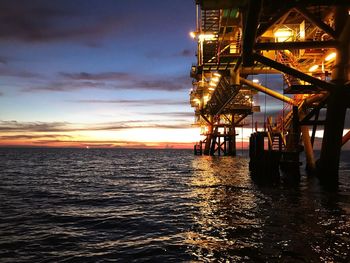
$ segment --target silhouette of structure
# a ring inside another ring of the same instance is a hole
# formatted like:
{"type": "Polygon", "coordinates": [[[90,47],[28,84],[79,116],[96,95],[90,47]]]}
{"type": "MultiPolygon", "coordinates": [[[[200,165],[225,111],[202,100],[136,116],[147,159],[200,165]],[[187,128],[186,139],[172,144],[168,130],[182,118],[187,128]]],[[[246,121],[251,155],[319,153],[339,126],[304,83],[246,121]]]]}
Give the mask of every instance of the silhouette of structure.
{"type": "Polygon", "coordinates": [[[327,1],[315,0],[305,1],[249,0],[236,1],[232,0],[196,0],[196,31],[191,33],[192,37],[198,41],[197,64],[192,66],[191,73],[193,80],[193,88],[190,95],[191,106],[195,108],[196,124],[201,127],[204,140],[195,145],[195,153],[209,155],[236,155],[236,128],[245,125],[246,117],[254,112],[259,111],[260,107],[254,104],[254,94],[261,92],[284,102],[288,107],[281,109],[282,113],[274,121],[271,116],[265,120],[263,129],[256,127],[250,139],[250,167],[252,171],[262,170],[299,168],[299,152],[305,151],[308,171],[317,173],[325,183],[335,185],[338,181],[339,159],[342,147],[350,138],[350,131],[343,136],[346,113],[350,100],[350,48],[349,44],[350,32],[350,1],[327,1]],[[286,87],[282,94],[247,78],[257,74],[275,74],[280,73],[286,87]],[[324,129],[320,158],[316,162],[313,147],[317,128],[324,129]]]}

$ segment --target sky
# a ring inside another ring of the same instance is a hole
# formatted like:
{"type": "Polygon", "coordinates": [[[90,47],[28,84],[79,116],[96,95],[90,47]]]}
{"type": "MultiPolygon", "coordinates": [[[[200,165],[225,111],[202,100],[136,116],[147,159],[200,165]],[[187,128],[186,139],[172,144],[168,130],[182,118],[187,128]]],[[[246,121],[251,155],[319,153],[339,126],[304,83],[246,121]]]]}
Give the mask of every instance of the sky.
{"type": "Polygon", "coordinates": [[[82,147],[192,147],[193,142],[200,140],[199,130],[191,126],[194,120],[193,111],[189,104],[189,92],[192,86],[189,74],[191,64],[195,62],[196,44],[187,33],[195,28],[195,3],[190,0],[141,1],[137,0],[120,1],[110,0],[62,0],[58,1],[34,0],[29,1],[3,0],[0,3],[0,145],[8,145],[82,147]]]}
{"type": "MultiPolygon", "coordinates": [[[[107,147],[162,148],[192,148],[194,143],[201,140],[199,128],[193,127],[194,113],[189,103],[189,93],[192,86],[189,74],[191,65],[196,62],[196,43],[189,36],[189,32],[195,29],[195,0],[130,0],[126,1],[112,0],[62,0],[58,1],[36,0],[1,0],[0,5],[0,146],[107,147]]],[[[271,113],[279,113],[285,105],[260,93],[255,99],[256,105],[261,105],[261,112],[247,118],[248,125],[238,132],[237,142],[243,139],[245,148],[252,129],[251,122],[260,121],[271,113]]],[[[282,92],[283,87],[281,75],[266,76],[253,76],[259,79],[260,83],[273,89],[282,92]]]]}

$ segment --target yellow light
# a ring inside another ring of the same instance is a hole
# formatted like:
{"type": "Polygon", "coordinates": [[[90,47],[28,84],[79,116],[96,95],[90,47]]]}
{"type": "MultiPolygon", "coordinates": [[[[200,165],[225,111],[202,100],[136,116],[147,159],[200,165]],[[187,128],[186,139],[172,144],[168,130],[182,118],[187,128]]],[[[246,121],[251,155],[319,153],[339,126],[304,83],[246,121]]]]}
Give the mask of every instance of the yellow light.
{"type": "Polygon", "coordinates": [[[313,72],[317,70],[319,66],[320,65],[314,65],[309,68],[309,72],[313,72]]]}
{"type": "Polygon", "coordinates": [[[215,40],[216,38],[217,37],[213,34],[200,34],[198,37],[199,40],[202,41],[206,41],[215,40]]]}
{"type": "Polygon", "coordinates": [[[325,61],[329,61],[335,58],[336,56],[336,52],[333,52],[331,53],[325,57],[325,61]]]}
{"type": "Polygon", "coordinates": [[[290,30],[277,30],[274,34],[274,35],[276,38],[285,37],[289,37],[293,35],[292,31],[290,30]]]}
{"type": "Polygon", "coordinates": [[[215,77],[210,80],[214,82],[219,82],[219,77],[215,77]]]}
{"type": "Polygon", "coordinates": [[[217,73],[213,73],[213,75],[220,78],[221,76],[221,74],[217,73]]]}
{"type": "Polygon", "coordinates": [[[211,83],[210,81],[209,86],[216,87],[217,84],[212,82],[211,83]]]}
{"type": "Polygon", "coordinates": [[[190,37],[194,39],[196,36],[195,32],[192,31],[189,33],[190,37]]]}
{"type": "Polygon", "coordinates": [[[249,95],[245,95],[245,98],[248,99],[251,97],[249,95]]]}
{"type": "Polygon", "coordinates": [[[209,99],[209,95],[205,95],[207,96],[203,96],[204,103],[205,101],[206,103],[209,99]]]}
{"type": "Polygon", "coordinates": [[[212,87],[209,87],[208,90],[213,91],[216,89],[212,87]]]}

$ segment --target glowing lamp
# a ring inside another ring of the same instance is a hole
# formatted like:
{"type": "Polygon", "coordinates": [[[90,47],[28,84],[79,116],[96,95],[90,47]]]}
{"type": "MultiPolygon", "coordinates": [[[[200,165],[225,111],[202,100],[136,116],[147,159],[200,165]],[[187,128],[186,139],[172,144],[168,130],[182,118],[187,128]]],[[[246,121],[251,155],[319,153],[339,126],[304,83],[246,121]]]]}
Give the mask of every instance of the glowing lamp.
{"type": "Polygon", "coordinates": [[[210,80],[214,82],[219,82],[219,77],[215,77],[210,80]]]}
{"type": "Polygon", "coordinates": [[[196,37],[196,33],[192,31],[189,33],[190,37],[194,39],[196,37]]]}
{"type": "Polygon", "coordinates": [[[217,73],[213,73],[213,75],[220,78],[221,76],[221,74],[217,73]]]}
{"type": "Polygon", "coordinates": [[[293,34],[291,30],[277,30],[274,34],[275,37],[278,38],[284,38],[291,37],[293,34]]]}
{"type": "Polygon", "coordinates": [[[210,81],[209,86],[216,87],[217,84],[213,82],[211,82],[210,81]]]}
{"type": "Polygon", "coordinates": [[[213,34],[200,34],[198,37],[199,40],[202,41],[209,41],[217,39],[215,38],[217,37],[213,34]]]}
{"type": "Polygon", "coordinates": [[[329,54],[325,57],[325,61],[327,61],[327,62],[334,59],[336,56],[336,52],[333,52],[329,54]]]}
{"type": "Polygon", "coordinates": [[[252,82],[255,83],[259,83],[259,79],[253,79],[252,82]]]}
{"type": "Polygon", "coordinates": [[[314,65],[309,68],[309,72],[313,72],[317,70],[319,66],[318,65],[314,65]]]}

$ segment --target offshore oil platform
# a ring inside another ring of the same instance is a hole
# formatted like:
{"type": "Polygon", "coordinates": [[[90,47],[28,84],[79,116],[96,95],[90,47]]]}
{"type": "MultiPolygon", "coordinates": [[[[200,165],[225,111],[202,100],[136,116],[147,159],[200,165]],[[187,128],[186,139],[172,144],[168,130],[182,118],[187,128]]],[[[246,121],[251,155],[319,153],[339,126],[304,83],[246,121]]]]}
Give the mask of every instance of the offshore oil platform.
{"type": "Polygon", "coordinates": [[[236,156],[236,144],[237,129],[250,125],[254,128],[249,140],[250,171],[256,174],[267,174],[278,173],[279,169],[288,171],[299,170],[300,163],[299,156],[301,152],[305,151],[307,171],[318,175],[323,183],[337,186],[339,163],[342,147],[350,138],[350,133],[344,129],[347,108],[350,107],[350,1],[328,1],[316,0],[304,1],[250,0],[196,0],[196,31],[189,33],[197,42],[197,63],[190,68],[193,85],[190,95],[191,106],[195,108],[195,125],[199,126],[204,139],[194,146],[195,154],[236,156]],[[268,116],[260,124],[249,121],[247,117],[260,110],[259,105],[255,105],[254,98],[259,92],[283,102],[285,106],[277,116],[268,116]],[[276,74],[283,80],[283,92],[279,92],[265,84],[257,83],[251,76],[259,75],[276,74]],[[317,130],[323,130],[323,134],[319,159],[315,160],[314,147],[317,130]]]}

